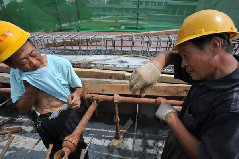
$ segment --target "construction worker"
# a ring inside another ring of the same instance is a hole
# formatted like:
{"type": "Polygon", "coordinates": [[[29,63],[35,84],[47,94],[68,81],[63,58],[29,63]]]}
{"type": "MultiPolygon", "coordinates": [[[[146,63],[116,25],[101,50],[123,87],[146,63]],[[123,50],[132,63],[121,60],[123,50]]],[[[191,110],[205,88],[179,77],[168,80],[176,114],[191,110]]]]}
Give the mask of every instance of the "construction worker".
{"type": "Polygon", "coordinates": [[[153,85],[158,80],[162,68],[170,64],[175,64],[175,77],[179,78],[192,84],[191,88],[185,100],[179,116],[171,105],[167,103],[162,103],[155,114],[158,118],[167,122],[172,131],[167,138],[161,158],[164,159],[172,159],[203,158],[201,159],[213,158],[220,159],[239,158],[239,98],[239,75],[238,62],[232,55],[233,49],[231,41],[239,36],[234,24],[230,17],[223,13],[215,10],[203,10],[193,14],[185,19],[178,33],[176,45],[171,49],[179,53],[160,53],[149,63],[138,68],[132,73],[130,81],[130,90],[134,93],[140,90],[141,94],[144,94],[146,89],[153,85]]]}
{"type": "MultiPolygon", "coordinates": [[[[0,21],[0,61],[12,68],[10,72],[11,98],[16,107],[20,113],[29,114],[46,148],[48,148],[49,144],[53,144],[53,148],[50,157],[53,158],[55,152],[61,149],[64,138],[72,133],[81,119],[79,108],[81,104],[81,98],[84,93],[84,88],[79,78],[76,74],[70,62],[63,58],[52,55],[43,56],[34,44],[29,38],[30,34],[17,26],[11,23],[3,21],[0,21]],[[71,93],[71,89],[73,89],[73,93],[71,93]]],[[[70,154],[69,158],[79,158],[82,149],[86,148],[82,134],[75,151],[70,154]]],[[[88,158],[87,153],[85,158],[88,158]]]]}

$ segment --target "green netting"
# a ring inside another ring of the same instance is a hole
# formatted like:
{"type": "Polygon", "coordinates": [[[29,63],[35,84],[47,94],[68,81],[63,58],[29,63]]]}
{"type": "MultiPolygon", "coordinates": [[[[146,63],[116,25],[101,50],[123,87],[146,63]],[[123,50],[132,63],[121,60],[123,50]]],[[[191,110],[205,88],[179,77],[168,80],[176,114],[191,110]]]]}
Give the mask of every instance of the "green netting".
{"type": "Polygon", "coordinates": [[[57,31],[108,31],[139,32],[156,31],[174,29],[179,29],[184,19],[189,15],[197,11],[205,9],[216,9],[229,15],[233,20],[238,29],[239,24],[238,11],[239,1],[237,0],[186,0],[182,1],[178,0],[10,0],[0,0],[0,19],[2,20],[9,21],[17,25],[30,32],[43,31],[48,31],[52,30],[57,31]]]}

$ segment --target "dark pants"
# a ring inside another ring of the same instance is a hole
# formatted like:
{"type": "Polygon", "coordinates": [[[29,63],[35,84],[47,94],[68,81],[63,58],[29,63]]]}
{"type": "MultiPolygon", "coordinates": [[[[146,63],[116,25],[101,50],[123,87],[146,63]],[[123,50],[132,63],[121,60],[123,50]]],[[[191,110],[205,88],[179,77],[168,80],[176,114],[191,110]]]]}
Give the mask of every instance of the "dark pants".
{"type": "MultiPolygon", "coordinates": [[[[31,114],[31,118],[34,123],[37,130],[46,148],[49,148],[49,144],[53,144],[53,148],[50,155],[50,158],[53,158],[54,154],[59,150],[62,149],[62,144],[64,140],[65,137],[73,133],[73,132],[80,121],[82,116],[79,111],[79,110],[68,109],[61,112],[57,118],[49,119],[49,115],[47,114],[43,114],[39,116],[37,116],[34,110],[31,114]]],[[[78,159],[80,158],[81,150],[86,148],[86,144],[85,143],[82,135],[81,135],[75,151],[70,154],[68,158],[71,159],[78,159]]],[[[87,159],[88,157],[88,153],[86,153],[85,158],[87,159]]]]}
{"type": "Polygon", "coordinates": [[[164,147],[163,152],[161,156],[161,159],[190,159],[190,158],[186,152],[184,150],[182,146],[181,146],[173,132],[170,132],[167,139],[164,147]]]}

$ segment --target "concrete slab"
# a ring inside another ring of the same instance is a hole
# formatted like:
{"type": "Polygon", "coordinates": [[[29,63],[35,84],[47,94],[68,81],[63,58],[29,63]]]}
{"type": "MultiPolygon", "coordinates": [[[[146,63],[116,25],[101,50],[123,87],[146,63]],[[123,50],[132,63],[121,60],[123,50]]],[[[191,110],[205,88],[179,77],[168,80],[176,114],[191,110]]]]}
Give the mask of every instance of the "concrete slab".
{"type": "MultiPolygon", "coordinates": [[[[114,115],[112,114],[102,114],[104,115],[99,117],[93,116],[87,125],[83,134],[85,142],[89,145],[88,153],[90,159],[111,159],[120,158],[118,159],[131,158],[132,155],[133,158],[156,159],[160,159],[165,140],[168,134],[169,129],[165,123],[161,123],[158,119],[154,118],[148,120],[142,119],[144,120],[138,119],[137,128],[137,132],[135,136],[135,140],[134,151],[132,151],[134,134],[135,129],[133,124],[124,135],[124,138],[120,141],[118,145],[113,151],[109,149],[108,145],[115,135],[116,126],[113,121],[114,115]]],[[[33,128],[31,120],[27,116],[21,115],[11,116],[7,117],[3,115],[0,116],[0,121],[4,122],[12,118],[16,118],[15,122],[22,122],[22,132],[13,134],[14,138],[3,158],[6,159],[22,159],[24,155],[28,154],[25,159],[41,159],[46,157],[47,151],[42,142],[43,141],[38,142],[40,138],[38,134],[31,132],[33,128]]],[[[120,130],[129,118],[130,118],[134,121],[135,114],[131,115],[124,115],[120,114],[120,130]]],[[[0,135],[0,153],[4,147],[7,142],[9,135],[0,135]]]]}

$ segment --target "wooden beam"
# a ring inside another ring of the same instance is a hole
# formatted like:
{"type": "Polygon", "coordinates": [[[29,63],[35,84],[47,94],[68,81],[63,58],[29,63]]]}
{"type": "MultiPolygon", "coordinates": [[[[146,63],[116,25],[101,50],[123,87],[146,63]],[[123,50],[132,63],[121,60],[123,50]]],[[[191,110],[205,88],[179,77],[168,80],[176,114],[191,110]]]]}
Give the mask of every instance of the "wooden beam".
{"type": "MultiPolygon", "coordinates": [[[[90,69],[74,68],[75,71],[77,75],[81,78],[89,78],[106,79],[123,80],[129,80],[131,75],[131,73],[124,71],[118,71],[106,70],[94,69],[90,69]]],[[[177,79],[174,78],[174,75],[165,74],[161,74],[160,79],[159,77],[158,83],[176,83],[187,84],[184,81],[177,79]]]]}
{"type": "Polygon", "coordinates": [[[157,82],[160,83],[164,83],[179,84],[187,84],[187,83],[181,80],[177,79],[174,78],[174,75],[165,74],[161,74],[157,82]]]}
{"type": "MultiPolygon", "coordinates": [[[[132,94],[129,88],[129,81],[127,80],[115,80],[101,79],[97,79],[81,78],[81,79],[85,86],[85,91],[88,93],[107,94],[119,94],[132,95],[132,94]]],[[[183,97],[186,96],[191,86],[186,84],[176,84],[160,83],[156,83],[154,86],[146,91],[146,95],[155,96],[179,96],[183,97]]],[[[135,94],[139,95],[139,91],[135,94]]]]}
{"type": "Polygon", "coordinates": [[[125,71],[116,71],[108,70],[92,69],[86,69],[78,68],[74,68],[75,71],[77,75],[81,78],[90,78],[107,79],[112,79],[121,80],[125,80],[125,79],[130,77],[131,73],[129,73],[125,71]]]}
{"type": "MultiPolygon", "coordinates": [[[[81,79],[85,86],[85,91],[88,93],[110,94],[119,94],[132,95],[131,91],[129,89],[129,80],[118,80],[106,79],[86,78],[81,78],[81,79]]],[[[182,84],[162,83],[156,83],[153,87],[146,91],[146,95],[157,96],[186,96],[191,86],[186,84],[182,84]]],[[[0,83],[6,83],[6,82],[10,83],[10,79],[9,75],[4,74],[2,77],[6,78],[4,80],[0,81],[0,83]]],[[[0,72],[0,78],[2,74],[0,72]]],[[[0,80],[3,79],[1,77],[0,80]]]]}
{"type": "Polygon", "coordinates": [[[5,63],[0,63],[0,72],[3,73],[10,73],[11,68],[4,64],[5,63]]]}
{"type": "Polygon", "coordinates": [[[45,159],[49,159],[49,157],[51,153],[53,146],[53,144],[49,144],[49,148],[46,156],[45,159]]]}
{"type": "MultiPolygon", "coordinates": [[[[101,79],[105,79],[124,80],[129,80],[131,75],[131,73],[124,71],[118,71],[106,70],[94,69],[90,69],[74,68],[75,71],[77,75],[81,78],[90,78],[101,79]]],[[[175,79],[173,75],[165,74],[161,74],[160,79],[159,77],[158,83],[176,83],[187,84],[181,80],[177,79],[175,79]]],[[[10,71],[9,67],[0,64],[0,72],[3,71],[0,74],[0,83],[9,83],[10,79],[9,71],[10,71]]]]}
{"type": "Polygon", "coordinates": [[[10,74],[8,73],[0,73],[0,83],[5,83],[9,84],[10,82],[10,74]]]}
{"type": "Polygon", "coordinates": [[[0,135],[2,135],[10,133],[12,134],[13,133],[17,133],[22,131],[22,127],[12,127],[14,128],[9,128],[1,129],[0,131],[0,135]]]}
{"type": "Polygon", "coordinates": [[[5,146],[0,155],[0,159],[4,158],[3,157],[7,151],[7,150],[11,143],[14,138],[15,137],[11,135],[11,136],[5,146]]]}

